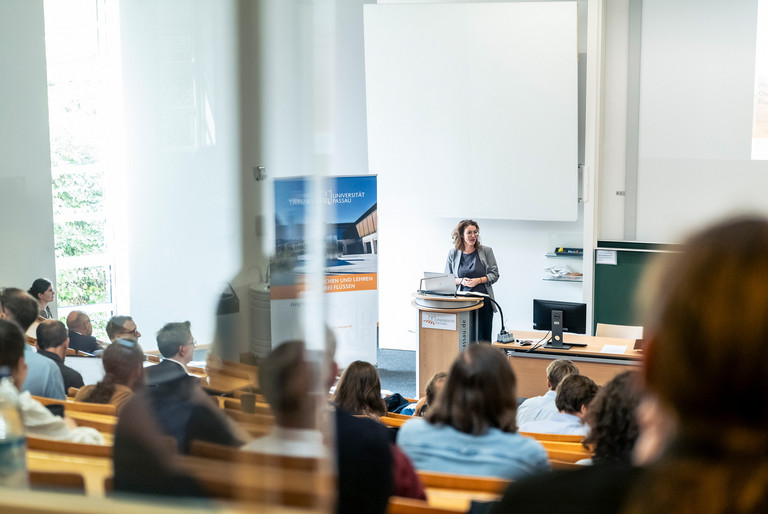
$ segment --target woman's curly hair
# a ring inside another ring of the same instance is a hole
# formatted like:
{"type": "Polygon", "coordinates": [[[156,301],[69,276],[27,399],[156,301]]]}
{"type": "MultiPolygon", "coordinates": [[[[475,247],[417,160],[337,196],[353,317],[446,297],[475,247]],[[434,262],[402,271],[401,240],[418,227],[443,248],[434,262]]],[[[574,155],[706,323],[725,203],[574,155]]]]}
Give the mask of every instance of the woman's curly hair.
{"type": "Polygon", "coordinates": [[[589,406],[586,418],[587,423],[590,427],[590,431],[583,443],[585,447],[592,445],[594,449],[593,462],[630,465],[633,448],[638,437],[639,431],[635,413],[642,397],[638,373],[634,371],[627,371],[616,376],[602,388],[589,406]]]}

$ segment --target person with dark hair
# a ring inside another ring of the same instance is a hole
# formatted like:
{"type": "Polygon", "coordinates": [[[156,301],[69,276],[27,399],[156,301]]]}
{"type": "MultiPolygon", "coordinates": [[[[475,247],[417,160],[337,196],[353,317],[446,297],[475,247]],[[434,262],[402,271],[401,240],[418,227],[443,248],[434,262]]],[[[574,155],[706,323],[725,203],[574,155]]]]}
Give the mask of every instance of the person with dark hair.
{"type": "Polygon", "coordinates": [[[79,352],[91,354],[95,354],[101,351],[102,347],[96,338],[92,336],[93,329],[90,318],[87,314],[81,311],[75,310],[69,313],[66,319],[67,327],[69,331],[69,347],[79,352]]]}
{"type": "Polygon", "coordinates": [[[651,267],[641,288],[645,333],[643,377],[646,391],[654,401],[640,404],[653,406],[655,420],[642,419],[652,413],[639,414],[640,434],[635,445],[635,454],[645,438],[653,438],[656,451],[645,448],[644,455],[657,455],[656,460],[645,461],[642,468],[610,465],[594,466],[513,484],[493,512],[598,512],[647,513],[651,512],[742,513],[768,513],[768,376],[768,258],[768,218],[740,217],[722,221],[691,236],[678,253],[662,254],[651,267]]]}
{"type": "Polygon", "coordinates": [[[333,397],[333,403],[338,407],[355,415],[364,415],[376,420],[387,413],[386,405],[381,396],[381,389],[380,380],[376,369],[372,364],[362,361],[354,361],[348,365],[342,374],[333,397]]]}
{"type": "MultiPolygon", "coordinates": [[[[25,391],[18,394],[18,404],[26,435],[42,436],[52,439],[95,444],[103,444],[103,438],[99,432],[89,427],[79,427],[70,419],[54,415],[43,405],[31,397],[30,393],[25,391]]],[[[16,391],[26,379],[27,367],[25,362],[26,350],[25,336],[20,326],[14,322],[6,319],[0,319],[0,366],[5,366],[9,368],[16,391]]]]}
{"type": "Polygon", "coordinates": [[[557,414],[558,410],[555,401],[557,395],[556,390],[562,379],[571,374],[579,374],[578,368],[570,359],[555,359],[547,366],[546,371],[547,383],[548,391],[543,395],[529,398],[522,402],[518,408],[517,415],[517,422],[518,426],[531,421],[546,420],[557,414]]]}
{"type": "Polygon", "coordinates": [[[560,383],[557,388],[555,402],[558,412],[547,420],[532,421],[522,424],[519,428],[521,432],[560,434],[587,435],[590,427],[583,422],[590,404],[600,388],[590,379],[582,375],[567,375],[560,383]]]}
{"type": "Polygon", "coordinates": [[[144,373],[143,365],[145,358],[143,351],[137,342],[129,340],[119,339],[104,350],[102,357],[105,374],[101,381],[94,385],[88,385],[81,388],[75,397],[75,401],[94,403],[111,404],[115,405],[118,414],[137,388],[143,383],[144,373]]]}
{"type": "Polygon", "coordinates": [[[105,328],[105,330],[111,342],[113,342],[119,339],[128,339],[138,341],[142,334],[138,331],[137,326],[131,316],[113,316],[108,322],[105,328]]]}
{"type": "Polygon", "coordinates": [[[470,346],[458,356],[451,367],[440,398],[423,419],[415,418],[406,422],[398,431],[397,443],[412,460],[417,469],[423,470],[485,476],[493,476],[515,480],[550,468],[544,447],[534,440],[516,433],[516,379],[507,359],[498,349],[489,345],[477,344],[470,346]]]}
{"type": "MultiPolygon", "coordinates": [[[[386,404],[381,395],[380,380],[376,368],[370,363],[363,361],[354,361],[347,366],[342,374],[333,397],[333,402],[336,408],[355,415],[361,415],[377,420],[387,413],[386,404]]],[[[417,476],[411,462],[401,449],[393,445],[392,450],[394,473],[394,495],[422,499],[427,499],[420,480],[417,476]]],[[[393,434],[391,440],[395,440],[393,434]]]]}
{"type": "Polygon", "coordinates": [[[67,392],[70,387],[79,388],[84,385],[83,379],[80,373],[64,364],[69,341],[66,328],[64,324],[57,320],[45,320],[40,323],[37,328],[37,342],[39,350],[38,354],[54,361],[59,368],[63,378],[64,388],[67,392]]]}
{"type": "Polygon", "coordinates": [[[29,290],[27,291],[38,303],[38,315],[47,319],[52,319],[53,317],[49,304],[54,301],[56,292],[53,289],[51,281],[44,278],[38,278],[33,283],[29,290]]]}
{"type": "MultiPolygon", "coordinates": [[[[492,286],[499,278],[499,271],[495,257],[491,248],[480,244],[478,223],[474,220],[466,219],[459,222],[452,234],[454,248],[449,251],[445,267],[445,273],[454,274],[456,285],[463,291],[470,291],[487,294],[491,299],[495,299],[492,286]]],[[[477,340],[473,331],[471,341],[492,342],[492,330],[493,314],[498,309],[489,301],[485,301],[483,305],[477,312],[477,340]]]]}
{"type": "MultiPolygon", "coordinates": [[[[24,348],[24,357],[27,368],[26,378],[21,388],[22,391],[27,391],[36,396],[63,400],[66,398],[63,377],[56,363],[38,354],[32,346],[27,344],[24,348]]],[[[15,322],[26,332],[37,319],[38,304],[33,297],[23,290],[16,288],[5,288],[0,295],[6,318],[15,322]]]]}
{"type": "Polygon", "coordinates": [[[595,465],[608,463],[627,466],[631,465],[634,446],[639,434],[639,430],[636,412],[643,395],[641,390],[639,372],[627,371],[616,376],[604,386],[600,390],[589,406],[585,420],[590,430],[583,443],[586,448],[593,448],[593,456],[590,462],[595,465]]]}

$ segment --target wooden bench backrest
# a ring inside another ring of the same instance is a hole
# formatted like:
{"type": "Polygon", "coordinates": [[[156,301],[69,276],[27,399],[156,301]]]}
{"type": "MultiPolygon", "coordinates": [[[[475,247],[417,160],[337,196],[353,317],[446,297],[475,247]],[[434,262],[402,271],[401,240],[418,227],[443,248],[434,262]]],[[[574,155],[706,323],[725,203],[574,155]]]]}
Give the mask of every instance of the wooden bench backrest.
{"type": "Polygon", "coordinates": [[[112,446],[104,445],[88,444],[54,440],[46,438],[31,436],[27,436],[27,447],[32,450],[36,450],[73,455],[79,455],[111,458],[113,449],[112,446]]]}
{"type": "Polygon", "coordinates": [[[486,477],[424,471],[419,470],[417,473],[425,488],[455,489],[469,491],[496,493],[501,494],[511,484],[510,480],[503,479],[495,477],[486,477]]]}
{"type": "Polygon", "coordinates": [[[392,496],[389,501],[387,510],[387,514],[456,514],[457,510],[442,507],[432,506],[426,501],[394,496],[392,496]]]}
{"type": "Polygon", "coordinates": [[[37,490],[43,489],[48,490],[52,489],[59,490],[65,489],[69,492],[85,493],[85,480],[82,474],[74,472],[55,472],[29,471],[29,477],[30,489],[37,490]]]}
{"type": "Polygon", "coordinates": [[[413,416],[401,414],[397,413],[387,412],[386,417],[397,419],[408,420],[413,418],[413,416]]]}
{"type": "Polygon", "coordinates": [[[63,405],[65,408],[65,414],[73,411],[115,415],[116,413],[115,405],[111,404],[103,404],[84,402],[77,402],[70,400],[62,400],[36,396],[31,397],[44,405],[63,405]]]}
{"type": "Polygon", "coordinates": [[[246,451],[231,447],[203,441],[196,440],[191,442],[190,451],[190,455],[212,459],[268,467],[274,467],[280,469],[291,469],[307,471],[318,470],[321,466],[321,459],[306,457],[295,457],[269,454],[246,451]]]}
{"type": "Polygon", "coordinates": [[[521,435],[533,438],[540,441],[549,441],[566,442],[579,443],[583,440],[585,436],[581,435],[548,434],[543,433],[525,432],[519,432],[521,435]]]}

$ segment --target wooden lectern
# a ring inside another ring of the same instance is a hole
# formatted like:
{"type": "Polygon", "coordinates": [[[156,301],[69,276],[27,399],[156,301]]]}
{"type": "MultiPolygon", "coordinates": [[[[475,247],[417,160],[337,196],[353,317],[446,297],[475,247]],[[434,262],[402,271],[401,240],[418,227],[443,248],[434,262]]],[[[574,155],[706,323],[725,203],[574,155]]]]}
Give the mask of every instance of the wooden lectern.
{"type": "Polygon", "coordinates": [[[483,306],[482,298],[465,296],[453,297],[414,293],[412,304],[419,312],[419,331],[416,369],[417,393],[419,397],[424,396],[427,383],[434,374],[441,371],[448,372],[452,363],[458,355],[470,342],[472,333],[475,329],[475,311],[483,306]]]}

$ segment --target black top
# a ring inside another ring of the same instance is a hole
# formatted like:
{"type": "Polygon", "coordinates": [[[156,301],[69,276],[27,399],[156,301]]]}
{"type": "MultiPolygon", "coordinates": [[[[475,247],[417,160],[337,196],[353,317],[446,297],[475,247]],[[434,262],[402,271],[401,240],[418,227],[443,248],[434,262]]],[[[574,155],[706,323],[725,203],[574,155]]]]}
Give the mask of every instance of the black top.
{"type": "Polygon", "coordinates": [[[556,471],[527,478],[512,484],[504,494],[501,500],[489,510],[494,514],[512,512],[516,514],[535,513],[548,514],[563,512],[570,514],[585,513],[617,513],[621,511],[632,487],[643,472],[640,468],[606,465],[589,466],[573,471],[556,471]]]}
{"type": "Polygon", "coordinates": [[[101,349],[101,347],[93,336],[87,336],[69,330],[69,340],[70,338],[69,348],[82,352],[84,352],[92,354],[101,349]]]}
{"type": "Polygon", "coordinates": [[[355,417],[337,408],[336,413],[336,438],[338,462],[338,494],[337,513],[341,514],[362,512],[374,514],[386,512],[389,498],[394,488],[394,480],[393,463],[388,434],[384,426],[370,419],[355,417]]]}
{"type": "Polygon", "coordinates": [[[56,354],[45,350],[41,350],[37,353],[52,360],[59,366],[63,380],[65,394],[69,389],[70,387],[81,388],[84,384],[81,374],[75,370],[65,365],[63,360],[56,354]]]}
{"type": "MultiPolygon", "coordinates": [[[[476,250],[468,255],[462,252],[457,273],[458,277],[463,278],[480,278],[486,276],[486,267],[478,257],[478,252],[476,250]]],[[[460,291],[472,291],[487,294],[487,289],[485,284],[479,284],[471,288],[464,286],[460,286],[460,291]]]]}

